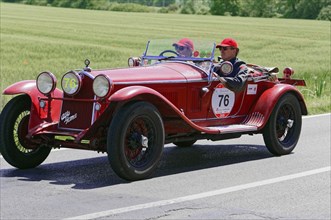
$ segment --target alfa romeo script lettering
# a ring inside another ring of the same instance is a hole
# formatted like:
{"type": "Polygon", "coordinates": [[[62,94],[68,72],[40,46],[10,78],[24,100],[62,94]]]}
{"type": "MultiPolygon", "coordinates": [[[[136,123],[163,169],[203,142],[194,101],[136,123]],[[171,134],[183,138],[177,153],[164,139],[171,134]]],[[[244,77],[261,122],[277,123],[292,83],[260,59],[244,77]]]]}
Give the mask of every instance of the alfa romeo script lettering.
{"type": "Polygon", "coordinates": [[[215,89],[212,96],[212,108],[214,115],[218,118],[227,117],[230,113],[234,105],[235,101],[235,96],[234,92],[226,88],[221,84],[218,84],[215,89]]]}
{"type": "Polygon", "coordinates": [[[66,124],[70,123],[72,121],[77,118],[77,113],[76,113],[72,115],[69,114],[71,114],[70,111],[68,111],[64,112],[61,116],[61,121],[62,121],[66,124]]]}

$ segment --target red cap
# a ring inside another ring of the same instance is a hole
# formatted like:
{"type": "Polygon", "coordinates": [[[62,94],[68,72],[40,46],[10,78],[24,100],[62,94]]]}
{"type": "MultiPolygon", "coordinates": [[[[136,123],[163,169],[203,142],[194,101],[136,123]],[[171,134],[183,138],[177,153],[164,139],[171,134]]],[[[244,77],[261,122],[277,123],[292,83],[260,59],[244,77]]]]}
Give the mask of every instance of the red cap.
{"type": "Polygon", "coordinates": [[[234,39],[230,38],[225,38],[220,44],[216,45],[216,48],[223,47],[229,47],[229,46],[234,48],[238,48],[238,44],[237,43],[234,39]]]}
{"type": "Polygon", "coordinates": [[[177,45],[182,46],[186,46],[190,48],[192,50],[194,50],[194,45],[192,41],[193,40],[191,40],[188,38],[184,38],[178,41],[178,42],[173,44],[173,46],[177,45]]]}

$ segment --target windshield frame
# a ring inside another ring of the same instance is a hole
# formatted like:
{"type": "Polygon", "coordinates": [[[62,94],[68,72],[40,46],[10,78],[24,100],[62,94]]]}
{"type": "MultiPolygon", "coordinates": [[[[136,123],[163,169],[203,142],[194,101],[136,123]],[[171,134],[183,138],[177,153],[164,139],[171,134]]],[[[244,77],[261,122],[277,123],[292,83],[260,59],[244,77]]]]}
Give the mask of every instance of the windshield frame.
{"type": "MultiPolygon", "coordinates": [[[[183,57],[175,56],[175,54],[170,56],[164,56],[157,55],[158,53],[154,51],[154,54],[148,54],[152,52],[150,52],[151,46],[154,46],[150,43],[158,42],[158,41],[163,43],[163,45],[166,41],[169,46],[170,47],[165,47],[160,50],[159,52],[160,55],[163,51],[167,50],[177,52],[172,48],[173,44],[169,42],[176,42],[176,40],[170,39],[158,39],[154,40],[148,40],[145,51],[144,52],[141,57],[139,65],[141,66],[156,65],[163,62],[170,61],[174,62],[179,61],[180,63],[184,63],[186,62],[191,65],[193,65],[204,71],[207,74],[211,76],[213,63],[215,62],[214,59],[216,47],[216,43],[213,41],[205,41],[197,40],[198,44],[197,47],[198,49],[193,52],[197,52],[198,56],[203,53],[201,51],[199,52],[199,43],[203,42],[205,45],[204,52],[206,56],[203,57],[183,57]],[[205,65],[202,67],[196,64],[200,63],[204,63],[202,62],[209,62],[209,64],[205,65]],[[211,47],[206,50],[206,45],[209,45],[211,47]],[[152,61],[157,61],[153,63],[152,62],[152,61]]],[[[158,48],[153,48],[154,50],[158,48]]]]}

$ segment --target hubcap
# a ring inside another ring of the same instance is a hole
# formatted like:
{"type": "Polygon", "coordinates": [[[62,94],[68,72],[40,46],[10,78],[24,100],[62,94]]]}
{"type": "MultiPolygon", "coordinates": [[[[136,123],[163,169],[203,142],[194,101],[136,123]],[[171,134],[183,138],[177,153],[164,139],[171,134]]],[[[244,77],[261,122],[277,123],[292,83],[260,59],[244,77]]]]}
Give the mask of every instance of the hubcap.
{"type": "Polygon", "coordinates": [[[27,146],[31,146],[31,144],[27,138],[26,140],[26,136],[28,133],[28,125],[29,121],[30,113],[29,111],[23,111],[18,117],[14,125],[13,134],[14,140],[18,150],[22,152],[23,153],[29,153],[33,151],[33,149],[28,149],[27,146]]]}
{"type": "Polygon", "coordinates": [[[286,142],[288,137],[293,133],[293,127],[295,122],[294,119],[294,114],[295,116],[293,109],[290,105],[284,105],[280,110],[277,119],[277,123],[276,127],[278,139],[281,142],[286,142]]]}
{"type": "Polygon", "coordinates": [[[152,158],[153,149],[151,147],[153,144],[153,138],[151,138],[155,135],[155,131],[153,128],[151,121],[146,117],[141,116],[133,120],[130,125],[127,131],[126,135],[125,154],[128,161],[131,165],[138,168],[144,166],[149,163],[152,158]]]}

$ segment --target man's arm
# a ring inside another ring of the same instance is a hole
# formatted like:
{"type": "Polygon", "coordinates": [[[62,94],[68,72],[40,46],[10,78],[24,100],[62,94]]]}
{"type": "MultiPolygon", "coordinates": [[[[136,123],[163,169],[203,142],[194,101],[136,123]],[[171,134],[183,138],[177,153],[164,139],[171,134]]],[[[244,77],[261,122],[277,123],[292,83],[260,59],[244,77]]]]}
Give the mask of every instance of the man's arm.
{"type": "Polygon", "coordinates": [[[248,70],[246,65],[245,64],[241,64],[243,65],[240,65],[239,70],[236,76],[232,77],[220,77],[220,80],[222,84],[223,84],[229,89],[235,92],[239,92],[239,91],[243,90],[244,87],[248,77],[248,70]]]}

